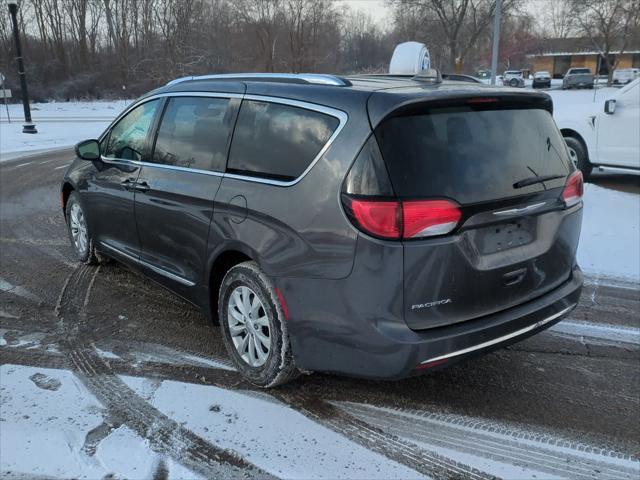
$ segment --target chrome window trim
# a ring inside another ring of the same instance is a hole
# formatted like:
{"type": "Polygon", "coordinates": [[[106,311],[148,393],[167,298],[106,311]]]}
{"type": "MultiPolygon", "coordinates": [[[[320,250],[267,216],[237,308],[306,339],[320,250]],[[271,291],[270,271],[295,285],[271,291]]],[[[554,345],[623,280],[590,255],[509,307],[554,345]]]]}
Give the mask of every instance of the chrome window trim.
{"type": "Polygon", "coordinates": [[[189,168],[184,167],[110,157],[101,155],[101,160],[107,163],[120,163],[161,168],[229,178],[257,183],[286,187],[292,186],[300,182],[309,172],[326,152],[340,133],[348,121],[348,116],[346,112],[337,109],[308,102],[278,97],[251,94],[247,95],[231,93],[207,92],[165,92],[141,99],[131,105],[115,119],[107,130],[105,134],[123,117],[133,109],[142,104],[158,98],[169,97],[203,97],[226,98],[238,98],[248,100],[282,104],[327,114],[339,120],[339,124],[322,148],[305,169],[298,177],[290,181],[275,180],[259,176],[244,175],[189,168]]]}
{"type": "Polygon", "coordinates": [[[468,353],[497,344],[522,335],[530,331],[540,327],[564,315],[574,308],[578,304],[573,304],[560,311],[542,320],[536,322],[528,326],[510,333],[467,348],[424,360],[420,363],[421,365],[447,359],[468,353]]]}
{"type": "Polygon", "coordinates": [[[164,276],[180,283],[186,286],[195,286],[195,282],[191,281],[160,268],[148,262],[127,253],[116,247],[114,247],[103,241],[101,241],[100,244],[113,252],[114,252],[127,258],[136,263],[147,267],[153,271],[164,276]]]}

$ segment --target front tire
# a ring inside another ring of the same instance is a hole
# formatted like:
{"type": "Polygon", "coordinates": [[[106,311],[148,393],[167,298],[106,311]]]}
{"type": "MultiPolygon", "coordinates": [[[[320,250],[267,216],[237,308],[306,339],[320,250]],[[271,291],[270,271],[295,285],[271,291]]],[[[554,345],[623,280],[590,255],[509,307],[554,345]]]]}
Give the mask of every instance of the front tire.
{"type": "Polygon", "coordinates": [[[65,213],[69,237],[71,245],[78,260],[82,263],[89,265],[97,264],[98,260],[95,250],[93,241],[87,223],[86,216],[79,199],[79,195],[75,192],[71,192],[66,204],[65,213]]]}
{"type": "Polygon", "coordinates": [[[229,270],[222,281],[218,297],[218,315],[226,348],[233,362],[243,377],[259,387],[268,388],[284,384],[297,376],[298,372],[294,364],[288,335],[286,319],[282,310],[275,288],[270,280],[254,261],[240,263],[229,270]]]}
{"type": "Polygon", "coordinates": [[[586,150],[582,143],[577,139],[573,137],[563,137],[567,145],[571,159],[574,164],[582,173],[585,181],[589,179],[592,173],[593,165],[589,162],[586,150]]]}

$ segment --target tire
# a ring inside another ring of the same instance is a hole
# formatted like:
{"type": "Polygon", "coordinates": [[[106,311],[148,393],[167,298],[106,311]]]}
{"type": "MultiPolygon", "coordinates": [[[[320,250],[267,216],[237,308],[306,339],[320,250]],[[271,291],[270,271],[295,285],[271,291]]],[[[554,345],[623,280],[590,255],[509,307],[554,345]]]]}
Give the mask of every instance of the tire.
{"type": "Polygon", "coordinates": [[[272,283],[255,262],[250,261],[236,265],[228,271],[222,281],[218,296],[218,315],[225,345],[231,360],[245,379],[259,387],[268,388],[284,384],[296,377],[299,373],[294,364],[287,329],[287,322],[275,289],[272,283]],[[249,315],[244,314],[250,309],[249,315]],[[268,339],[268,344],[263,340],[268,339]]]}
{"type": "Polygon", "coordinates": [[[75,192],[71,192],[66,205],[65,212],[67,228],[70,241],[73,250],[78,260],[82,263],[89,265],[93,265],[98,263],[98,258],[96,254],[92,237],[86,221],[86,216],[79,199],[79,195],[75,192]]]}
{"type": "Polygon", "coordinates": [[[509,85],[512,87],[518,87],[519,83],[517,79],[514,78],[509,81],[509,85]]]}
{"type": "Polygon", "coordinates": [[[585,181],[589,179],[593,169],[593,165],[589,162],[586,150],[582,143],[577,139],[573,137],[564,137],[564,139],[570,152],[571,159],[582,173],[585,181]]]}

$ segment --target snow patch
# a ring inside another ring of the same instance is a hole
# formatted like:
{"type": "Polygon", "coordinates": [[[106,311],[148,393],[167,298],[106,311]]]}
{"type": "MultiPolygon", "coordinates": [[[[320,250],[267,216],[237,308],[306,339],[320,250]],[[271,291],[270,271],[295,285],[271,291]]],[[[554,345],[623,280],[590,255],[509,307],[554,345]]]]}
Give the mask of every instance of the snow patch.
{"type": "MultiPolygon", "coordinates": [[[[419,473],[370,451],[319,425],[289,407],[215,387],[190,384],[173,381],[164,381],[156,390],[150,402],[158,410],[218,447],[235,452],[258,467],[280,478],[315,478],[319,479],[356,478],[368,479],[423,478],[419,473]]],[[[142,395],[148,392],[149,385],[146,380],[135,377],[121,376],[122,380],[131,388],[142,395]]]]}

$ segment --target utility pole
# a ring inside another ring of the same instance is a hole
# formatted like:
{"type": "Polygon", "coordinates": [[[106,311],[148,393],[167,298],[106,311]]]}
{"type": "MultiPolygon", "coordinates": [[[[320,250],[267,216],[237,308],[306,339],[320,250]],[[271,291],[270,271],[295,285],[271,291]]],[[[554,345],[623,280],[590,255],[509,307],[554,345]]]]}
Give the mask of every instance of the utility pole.
{"type": "Polygon", "coordinates": [[[492,55],[491,68],[491,85],[496,85],[497,68],[499,49],[500,36],[501,14],[502,0],[496,0],[495,9],[494,21],[493,36],[492,55]]]}
{"type": "Polygon", "coordinates": [[[16,58],[21,88],[21,93],[24,112],[25,122],[23,126],[23,133],[36,134],[37,130],[35,126],[32,122],[28,94],[26,78],[22,54],[17,18],[18,4],[17,0],[7,0],[7,2],[12,20],[13,31],[16,53],[16,58]]]}

